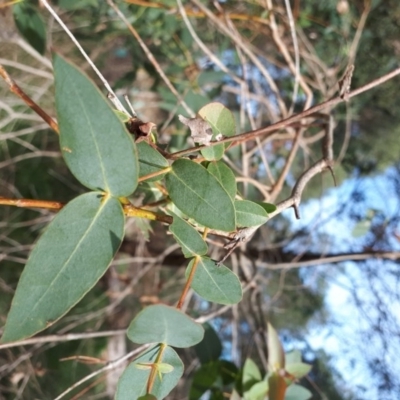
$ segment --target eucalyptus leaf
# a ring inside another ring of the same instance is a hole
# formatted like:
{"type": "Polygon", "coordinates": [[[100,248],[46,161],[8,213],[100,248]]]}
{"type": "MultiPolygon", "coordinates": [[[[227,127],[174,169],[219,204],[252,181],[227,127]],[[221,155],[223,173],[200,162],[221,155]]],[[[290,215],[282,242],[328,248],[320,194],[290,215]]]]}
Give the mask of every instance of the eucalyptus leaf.
{"type": "MultiPolygon", "coordinates": [[[[206,300],[221,304],[236,304],[242,299],[242,290],[239,278],[228,268],[223,265],[217,267],[216,262],[203,256],[198,262],[191,286],[195,292],[206,300]]],[[[195,261],[193,259],[189,264],[186,273],[186,277],[188,277],[195,261]]]]}
{"type": "Polygon", "coordinates": [[[234,202],[236,211],[236,219],[238,227],[249,227],[258,226],[264,224],[268,219],[268,215],[264,209],[260,206],[252,201],[244,200],[237,200],[234,202]]]}
{"type": "Polygon", "coordinates": [[[95,284],[105,272],[119,247],[123,237],[124,227],[124,215],[121,205],[118,200],[111,197],[104,197],[98,192],[89,192],[78,197],[66,205],[56,216],[46,229],[32,251],[20,279],[5,326],[2,341],[7,342],[15,341],[31,336],[53,324],[83,297],[95,284]]]}
{"type": "Polygon", "coordinates": [[[277,208],[276,207],[274,204],[264,202],[260,202],[256,201],[255,203],[262,207],[268,214],[276,211],[277,208]]]}
{"type": "Polygon", "coordinates": [[[60,131],[60,145],[63,157],[73,175],[85,186],[91,189],[105,191],[116,197],[129,196],[135,189],[138,182],[138,159],[135,145],[130,134],[93,82],[73,65],[72,65],[56,54],[53,61],[55,76],[55,93],[57,114],[60,131]]]}
{"type": "MultiPolygon", "coordinates": [[[[169,167],[168,161],[156,150],[146,142],[141,142],[136,145],[138,151],[139,167],[139,177],[141,177],[160,171],[169,167]]],[[[164,177],[164,173],[155,177],[145,180],[148,182],[160,180],[164,177]]]]}
{"type": "Polygon", "coordinates": [[[176,160],[172,165],[172,171],[166,175],[166,186],[170,197],[178,208],[189,217],[193,219],[200,224],[210,228],[229,232],[235,230],[235,210],[231,199],[226,191],[217,179],[205,168],[195,162],[185,159],[176,160]]]}
{"type": "Polygon", "coordinates": [[[244,393],[244,400],[264,400],[269,390],[268,382],[264,381],[260,381],[260,382],[255,383],[249,390],[244,393]]]}
{"type": "MultiPolygon", "coordinates": [[[[227,137],[234,136],[236,132],[235,120],[233,115],[230,110],[221,103],[217,102],[213,102],[206,105],[199,110],[198,115],[206,121],[211,126],[213,133],[213,140],[219,137],[225,136],[227,137]]],[[[200,150],[202,154],[207,160],[218,160],[222,158],[225,150],[225,144],[221,144],[200,150]]]]}
{"type": "MultiPolygon", "coordinates": [[[[141,396],[145,396],[147,391],[147,383],[151,373],[151,368],[147,369],[142,369],[137,366],[155,363],[157,361],[162,365],[169,365],[168,372],[165,373],[161,371],[161,380],[159,374],[155,374],[155,380],[150,394],[159,400],[164,399],[178,383],[183,373],[183,364],[176,352],[170,347],[166,347],[162,353],[162,357],[157,359],[160,350],[160,346],[156,345],[147,350],[143,353],[125,369],[119,380],[116,393],[115,400],[120,400],[137,399],[141,396]]],[[[151,397],[143,397],[143,399],[151,399],[151,397]]]]}
{"type": "Polygon", "coordinates": [[[152,343],[163,343],[172,346],[182,348],[193,346],[201,341],[204,335],[204,330],[200,324],[198,324],[185,314],[175,308],[159,304],[149,306],[145,308],[136,316],[129,326],[127,332],[128,338],[135,343],[141,344],[152,343]]]}
{"type": "Polygon", "coordinates": [[[258,367],[252,359],[248,358],[245,361],[244,368],[243,366],[242,382],[243,386],[249,385],[249,383],[251,387],[255,382],[261,381],[262,377],[261,373],[258,367]]]}
{"type": "Polygon", "coordinates": [[[234,200],[237,190],[236,180],[233,172],[224,162],[220,161],[212,162],[211,161],[207,167],[207,170],[217,178],[217,179],[225,189],[231,198],[233,200],[234,200]]]}
{"type": "Polygon", "coordinates": [[[187,258],[193,257],[197,255],[204,255],[207,253],[208,249],[207,245],[198,232],[193,227],[178,216],[172,213],[173,215],[173,222],[169,228],[170,232],[174,235],[175,240],[179,243],[182,249],[183,254],[187,258]]]}
{"type": "Polygon", "coordinates": [[[296,384],[292,384],[287,388],[284,400],[307,400],[312,398],[312,393],[307,389],[301,386],[296,384]]]}
{"type": "Polygon", "coordinates": [[[286,365],[285,369],[289,374],[293,376],[297,379],[301,378],[309,373],[312,367],[311,365],[305,363],[299,362],[295,363],[291,363],[289,364],[286,360],[286,365]]]}

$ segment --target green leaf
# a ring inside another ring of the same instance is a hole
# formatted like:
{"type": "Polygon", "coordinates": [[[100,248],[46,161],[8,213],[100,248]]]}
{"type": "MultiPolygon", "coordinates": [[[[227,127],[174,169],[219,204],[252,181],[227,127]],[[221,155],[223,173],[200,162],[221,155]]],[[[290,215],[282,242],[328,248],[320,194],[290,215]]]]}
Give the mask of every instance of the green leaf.
{"type": "Polygon", "coordinates": [[[147,307],[136,316],[129,326],[127,333],[128,338],[135,343],[141,344],[152,343],[161,343],[180,348],[190,347],[198,343],[202,340],[204,333],[202,326],[198,324],[185,314],[175,308],[160,304],[147,307]]]}
{"type": "Polygon", "coordinates": [[[261,373],[258,367],[252,359],[248,358],[246,360],[243,368],[242,383],[245,388],[249,388],[255,383],[261,381],[262,378],[261,373]]]}
{"type": "Polygon", "coordinates": [[[211,325],[206,323],[202,325],[205,330],[203,340],[194,347],[197,356],[202,364],[205,364],[211,361],[215,361],[221,356],[222,350],[222,345],[220,339],[215,331],[211,325]]]}
{"type": "MultiPolygon", "coordinates": [[[[213,141],[218,134],[225,136],[234,136],[236,132],[235,120],[233,115],[230,110],[225,107],[222,103],[214,102],[206,105],[199,110],[198,115],[208,122],[213,131],[213,141]]],[[[218,160],[222,158],[225,150],[225,143],[207,148],[201,150],[201,154],[208,160],[218,160]]]]}
{"type": "Polygon", "coordinates": [[[270,323],[268,323],[268,344],[267,342],[268,350],[268,361],[269,371],[274,372],[285,368],[285,355],[280,341],[278,335],[276,331],[270,323]]]}
{"type": "Polygon", "coordinates": [[[36,7],[26,1],[18,3],[13,6],[13,14],[16,25],[21,34],[28,43],[41,54],[44,54],[46,47],[46,27],[42,17],[36,7]]]}
{"type": "Polygon", "coordinates": [[[301,386],[296,384],[292,384],[292,385],[288,387],[286,391],[285,400],[307,400],[312,398],[312,393],[307,389],[301,386]]]}
{"type": "Polygon", "coordinates": [[[237,200],[233,203],[235,204],[237,225],[240,227],[247,227],[258,226],[264,224],[268,219],[268,215],[262,207],[255,203],[251,201],[245,200],[237,200]]]}
{"type": "MultiPolygon", "coordinates": [[[[228,268],[223,265],[219,266],[216,265],[215,261],[208,258],[201,258],[197,266],[191,286],[195,292],[206,300],[221,304],[236,304],[242,299],[242,290],[239,278],[228,268]]],[[[193,259],[189,264],[186,273],[186,277],[188,277],[194,262],[193,259]]]]}
{"type": "MultiPolygon", "coordinates": [[[[168,364],[174,368],[168,373],[161,375],[162,379],[161,381],[159,374],[156,374],[154,384],[151,391],[152,395],[159,400],[165,398],[178,383],[183,373],[183,364],[176,352],[171,347],[166,347],[162,354],[161,360],[157,360],[160,346],[156,345],[143,353],[133,362],[126,368],[119,380],[115,400],[137,399],[141,396],[145,396],[147,383],[151,372],[150,368],[146,370],[136,368],[138,364],[154,363],[158,361],[164,364],[168,364]]],[[[148,397],[149,400],[152,398],[148,397]]]]}
{"type": "Polygon", "coordinates": [[[270,203],[260,202],[256,201],[255,203],[262,207],[268,214],[271,213],[275,212],[277,208],[276,207],[275,205],[270,203]]]}
{"type": "Polygon", "coordinates": [[[91,289],[104,273],[119,247],[123,237],[124,227],[124,217],[122,208],[118,200],[110,197],[104,198],[99,192],[91,192],[79,196],[64,207],[56,216],[46,229],[31,253],[20,279],[5,326],[2,341],[6,342],[19,340],[30,336],[46,328],[55,322],[73,306],[91,289]]]}
{"type": "Polygon", "coordinates": [[[73,174],[82,184],[91,189],[105,191],[116,197],[128,196],[136,189],[138,177],[138,165],[136,149],[131,136],[98,89],[83,73],[56,54],[53,61],[55,73],[55,90],[56,104],[60,134],[60,145],[63,156],[69,168],[73,174]]]}
{"type": "Polygon", "coordinates": [[[255,383],[249,390],[244,393],[244,400],[264,400],[269,390],[268,382],[264,381],[260,381],[260,382],[255,383]]]}
{"type": "MultiPolygon", "coordinates": [[[[139,178],[144,176],[164,169],[169,167],[168,161],[156,150],[146,142],[141,142],[136,145],[138,151],[139,163],[139,178]]],[[[148,182],[160,180],[164,177],[164,174],[145,180],[148,182]]]]}
{"type": "Polygon", "coordinates": [[[207,245],[198,232],[193,227],[178,216],[172,212],[173,216],[173,222],[169,228],[170,232],[174,235],[175,240],[179,243],[182,249],[183,254],[187,258],[193,257],[197,255],[203,255],[207,253],[208,249],[207,245]]]}
{"type": "Polygon", "coordinates": [[[228,193],[232,200],[234,200],[237,190],[237,188],[235,176],[231,169],[222,161],[218,161],[216,162],[210,162],[207,169],[210,173],[214,175],[228,193]]]}
{"type": "Polygon", "coordinates": [[[301,363],[302,361],[302,356],[300,351],[296,349],[285,354],[285,356],[286,364],[297,363],[301,363]]]}
{"type": "Polygon", "coordinates": [[[193,219],[200,224],[210,228],[229,232],[235,230],[235,211],[232,200],[216,178],[204,167],[192,161],[185,159],[176,160],[172,165],[172,171],[166,175],[166,186],[170,197],[178,208],[189,217],[193,219]]]}
{"type": "Polygon", "coordinates": [[[291,375],[298,379],[299,379],[303,377],[309,373],[312,367],[311,365],[304,363],[300,362],[296,363],[291,363],[289,364],[286,359],[286,365],[285,370],[291,375]]]}

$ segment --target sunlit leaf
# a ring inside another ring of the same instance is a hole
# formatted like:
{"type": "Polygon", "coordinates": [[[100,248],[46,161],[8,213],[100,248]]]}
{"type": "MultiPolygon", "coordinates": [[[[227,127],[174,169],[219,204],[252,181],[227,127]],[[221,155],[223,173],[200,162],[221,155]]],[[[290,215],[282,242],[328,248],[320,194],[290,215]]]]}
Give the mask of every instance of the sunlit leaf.
{"type": "MultiPolygon", "coordinates": [[[[199,110],[198,115],[208,122],[212,129],[213,133],[213,141],[220,136],[234,136],[236,132],[235,120],[233,115],[230,110],[221,103],[214,102],[206,105],[199,110]]],[[[218,160],[222,158],[225,150],[225,144],[221,144],[200,150],[202,154],[207,160],[218,160]]]]}
{"type": "Polygon", "coordinates": [[[80,196],[72,201],[60,211],[46,229],[31,253],[20,279],[5,326],[2,341],[6,342],[19,340],[31,336],[51,325],[63,315],[85,295],[103,275],[119,247],[123,237],[124,223],[124,215],[119,201],[111,197],[103,198],[100,192],[91,192],[80,196]]]}
{"type": "Polygon", "coordinates": [[[289,374],[293,376],[297,379],[301,378],[309,373],[312,367],[311,365],[304,363],[300,362],[296,363],[288,363],[286,360],[286,365],[285,369],[289,374]]]}
{"type": "Polygon", "coordinates": [[[252,359],[248,358],[247,358],[244,365],[243,369],[242,382],[244,386],[250,382],[252,383],[252,384],[262,379],[261,373],[258,367],[252,359]]]}
{"type": "Polygon", "coordinates": [[[270,323],[268,323],[268,362],[269,370],[272,372],[285,368],[285,355],[278,335],[276,331],[270,323]]]}
{"type": "Polygon", "coordinates": [[[244,400],[264,400],[269,390],[269,387],[268,382],[264,381],[260,381],[251,386],[249,390],[244,393],[244,400]]]}
{"type": "Polygon", "coordinates": [[[292,384],[287,388],[284,400],[307,400],[312,398],[312,393],[307,389],[301,386],[296,384],[292,384]]]}

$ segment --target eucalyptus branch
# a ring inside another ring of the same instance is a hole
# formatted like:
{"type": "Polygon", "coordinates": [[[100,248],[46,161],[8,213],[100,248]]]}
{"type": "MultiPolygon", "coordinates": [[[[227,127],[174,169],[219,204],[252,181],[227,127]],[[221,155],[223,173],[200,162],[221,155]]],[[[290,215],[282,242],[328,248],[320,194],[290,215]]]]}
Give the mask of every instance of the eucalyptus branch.
{"type": "MultiPolygon", "coordinates": [[[[251,140],[261,136],[267,137],[279,130],[285,128],[298,120],[316,113],[345,101],[346,100],[338,96],[314,106],[308,109],[265,127],[240,134],[233,137],[225,138],[219,141],[214,141],[210,142],[209,146],[204,145],[187,149],[170,154],[167,158],[176,159],[183,155],[189,154],[198,151],[207,147],[213,146],[223,143],[232,143],[231,146],[235,146],[245,141],[251,140]]],[[[348,93],[347,99],[349,99],[382,84],[400,74],[400,68],[398,68],[376,79],[365,85],[348,93]]]]}

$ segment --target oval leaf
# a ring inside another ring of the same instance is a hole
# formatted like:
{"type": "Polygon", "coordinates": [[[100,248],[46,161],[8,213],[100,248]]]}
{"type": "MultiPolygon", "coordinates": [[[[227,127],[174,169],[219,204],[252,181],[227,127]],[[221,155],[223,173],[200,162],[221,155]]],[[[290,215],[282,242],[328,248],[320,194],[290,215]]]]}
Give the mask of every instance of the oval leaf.
{"type": "Polygon", "coordinates": [[[296,384],[291,384],[287,389],[286,394],[284,399],[287,400],[307,400],[312,398],[312,393],[307,389],[301,386],[296,384]]]}
{"type": "MultiPolygon", "coordinates": [[[[169,167],[169,163],[160,153],[147,143],[143,141],[136,145],[138,151],[139,165],[139,178],[149,174],[154,173],[169,167]]],[[[156,181],[161,179],[165,176],[163,174],[146,180],[147,182],[156,181]]]]}
{"type": "Polygon", "coordinates": [[[139,344],[154,343],[163,343],[172,346],[182,348],[193,346],[201,341],[204,335],[204,330],[200,324],[198,324],[185,314],[175,308],[164,305],[154,305],[147,307],[138,314],[129,326],[127,333],[128,338],[134,342],[139,344]]]}
{"type": "Polygon", "coordinates": [[[245,389],[246,390],[247,390],[253,385],[257,382],[261,381],[262,378],[261,373],[258,367],[252,359],[248,358],[247,358],[244,365],[243,370],[242,379],[242,383],[245,389]]]}
{"type": "Polygon", "coordinates": [[[207,170],[217,178],[217,179],[225,189],[231,198],[233,200],[234,200],[237,190],[236,180],[233,172],[225,163],[221,161],[212,162],[208,165],[207,170]]]}
{"type": "MultiPolygon", "coordinates": [[[[233,136],[236,132],[235,120],[233,115],[230,110],[221,103],[217,102],[213,102],[206,105],[199,110],[198,115],[208,122],[212,129],[213,133],[213,141],[218,135],[229,136],[233,136]]],[[[201,154],[208,160],[218,160],[222,158],[225,150],[225,143],[207,148],[201,150],[201,154]]]]}
{"type": "Polygon", "coordinates": [[[247,227],[258,226],[264,224],[268,219],[268,215],[264,209],[264,208],[255,203],[251,201],[245,200],[237,200],[234,202],[236,211],[236,218],[238,227],[247,227]]]}
{"type": "MultiPolygon", "coordinates": [[[[228,268],[223,265],[217,267],[215,261],[208,258],[201,258],[197,266],[191,286],[195,292],[206,300],[222,304],[236,304],[242,299],[242,288],[238,277],[228,268]]],[[[193,259],[189,264],[186,273],[186,278],[189,275],[194,262],[193,259]]]]}
{"type": "Polygon", "coordinates": [[[156,345],[142,354],[126,368],[119,380],[115,400],[137,399],[146,395],[147,387],[147,383],[152,369],[143,369],[137,368],[138,365],[157,362],[170,365],[172,368],[169,373],[161,373],[161,381],[159,374],[155,374],[155,380],[152,388],[151,393],[156,399],[164,399],[178,383],[183,373],[183,364],[176,352],[171,347],[166,347],[163,352],[160,360],[156,360],[160,350],[160,346],[156,345]]]}
{"type": "Polygon", "coordinates": [[[244,393],[244,400],[265,400],[266,396],[268,393],[269,389],[268,382],[264,381],[260,381],[260,382],[255,383],[249,390],[244,393]]]}
{"type": "Polygon", "coordinates": [[[210,228],[229,232],[235,230],[235,210],[231,199],[228,194],[216,178],[201,165],[186,159],[181,159],[176,161],[172,165],[172,170],[166,177],[166,186],[170,197],[178,208],[189,217],[193,219],[200,224],[210,228]]]}
{"type": "Polygon", "coordinates": [[[174,237],[181,247],[184,255],[187,258],[193,257],[197,255],[202,255],[206,254],[208,250],[208,246],[197,231],[193,227],[178,216],[172,213],[173,215],[173,222],[169,228],[170,232],[174,235],[174,237]]]}
{"type": "Polygon", "coordinates": [[[54,323],[84,296],[91,289],[104,273],[119,247],[123,237],[124,225],[124,217],[122,208],[118,200],[110,197],[104,199],[100,192],[91,192],[80,196],[72,201],[59,212],[44,232],[31,253],[20,279],[4,329],[3,342],[16,341],[33,335],[54,323]]]}
{"type": "Polygon", "coordinates": [[[273,204],[264,202],[254,202],[257,204],[261,206],[268,214],[276,211],[277,207],[273,204]]]}
{"type": "Polygon", "coordinates": [[[286,361],[286,366],[285,368],[288,373],[293,376],[297,379],[301,378],[309,373],[312,367],[311,365],[304,363],[300,362],[296,363],[292,363],[288,364],[286,361]]]}
{"type": "Polygon", "coordinates": [[[91,189],[105,191],[116,197],[128,196],[136,189],[138,177],[138,165],[135,144],[123,124],[95,85],[80,71],[59,56],[55,56],[53,62],[55,74],[55,89],[56,105],[60,134],[60,146],[64,159],[72,173],[83,185],[91,189]]]}

